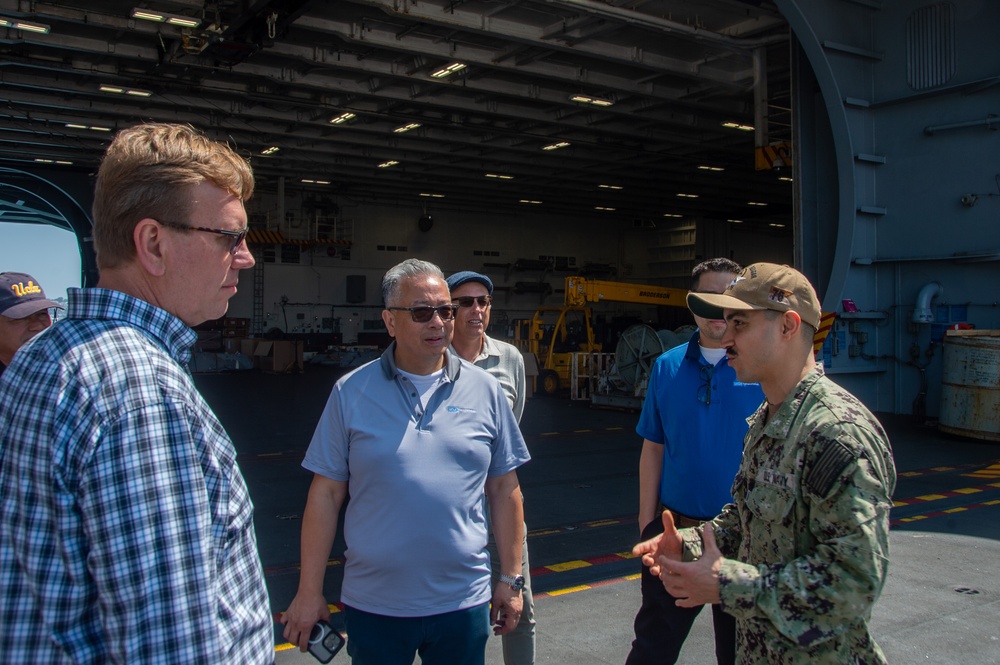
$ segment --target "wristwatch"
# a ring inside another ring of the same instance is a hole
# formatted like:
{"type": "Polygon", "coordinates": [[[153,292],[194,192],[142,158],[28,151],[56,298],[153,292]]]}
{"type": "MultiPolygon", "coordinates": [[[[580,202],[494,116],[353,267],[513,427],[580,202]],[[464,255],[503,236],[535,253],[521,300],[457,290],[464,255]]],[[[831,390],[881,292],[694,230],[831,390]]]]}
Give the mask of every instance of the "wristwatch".
{"type": "Polygon", "coordinates": [[[525,585],[525,578],[521,575],[511,575],[501,574],[499,577],[499,581],[507,584],[515,591],[521,591],[525,585]]]}

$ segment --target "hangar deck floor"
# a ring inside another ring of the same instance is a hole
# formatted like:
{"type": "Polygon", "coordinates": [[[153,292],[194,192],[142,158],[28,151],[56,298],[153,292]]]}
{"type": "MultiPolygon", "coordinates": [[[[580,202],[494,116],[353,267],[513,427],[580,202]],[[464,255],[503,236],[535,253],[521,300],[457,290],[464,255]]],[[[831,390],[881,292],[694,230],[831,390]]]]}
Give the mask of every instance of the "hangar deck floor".
{"type": "MultiPolygon", "coordinates": [[[[561,398],[530,398],[521,426],[534,459],[521,470],[538,622],[537,663],[622,663],[630,647],[633,615],[639,604],[638,562],[625,555],[638,536],[635,512],[640,441],[633,431],[637,414],[596,409],[561,398]]],[[[891,663],[1000,663],[1000,445],[949,436],[900,416],[884,415],[881,419],[891,437],[899,476],[893,520],[891,566],[886,588],[873,614],[872,629],[891,663]]],[[[196,375],[195,380],[233,437],[256,507],[256,525],[273,611],[281,612],[294,595],[298,572],[299,528],[310,477],[299,465],[330,388],[343,370],[309,365],[303,375],[271,375],[252,372],[196,375]]],[[[680,663],[714,663],[710,614],[703,612],[682,651],[680,663]]],[[[276,663],[315,663],[311,656],[289,648],[276,630],[276,663]]],[[[330,603],[338,599],[342,568],[334,564],[327,574],[326,593],[330,603]]],[[[502,663],[498,639],[490,639],[486,663],[502,663]]],[[[343,544],[339,537],[330,559],[342,557],[343,544]]],[[[350,662],[344,653],[333,662],[350,662]]]]}

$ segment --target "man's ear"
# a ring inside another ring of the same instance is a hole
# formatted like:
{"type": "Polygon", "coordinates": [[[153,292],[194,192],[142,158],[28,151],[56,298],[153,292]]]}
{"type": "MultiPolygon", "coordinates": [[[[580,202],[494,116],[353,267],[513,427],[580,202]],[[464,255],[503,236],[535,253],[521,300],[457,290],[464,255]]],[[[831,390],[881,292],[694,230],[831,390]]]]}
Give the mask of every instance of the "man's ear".
{"type": "Polygon", "coordinates": [[[166,269],[165,253],[169,247],[170,241],[163,227],[151,218],[144,218],[137,223],[133,231],[133,241],[139,263],[148,273],[154,276],[162,276],[166,269]]]}
{"type": "Polygon", "coordinates": [[[391,337],[395,337],[395,333],[394,316],[392,312],[388,310],[383,310],[381,313],[382,318],[387,330],[391,337]]]}
{"type": "Polygon", "coordinates": [[[784,337],[791,338],[800,330],[801,330],[802,324],[800,315],[796,312],[792,311],[785,311],[782,316],[782,334],[784,337]]]}

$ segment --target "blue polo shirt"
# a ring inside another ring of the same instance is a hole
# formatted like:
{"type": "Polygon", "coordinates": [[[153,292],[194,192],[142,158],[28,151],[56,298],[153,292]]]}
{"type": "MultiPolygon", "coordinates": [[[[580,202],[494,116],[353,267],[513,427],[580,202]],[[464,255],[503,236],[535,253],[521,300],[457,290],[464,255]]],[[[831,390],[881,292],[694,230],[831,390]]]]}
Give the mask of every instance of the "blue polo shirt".
{"type": "Polygon", "coordinates": [[[697,331],[687,344],[676,347],[661,355],[653,366],[641,415],[635,431],[646,440],[665,445],[660,484],[660,499],[663,504],[689,517],[705,519],[715,517],[724,505],[732,501],[731,487],[742,457],[744,438],[748,429],[747,418],[754,413],[765,398],[758,383],[747,384],[739,382],[725,357],[713,367],[702,358],[697,331]]]}
{"type": "Polygon", "coordinates": [[[341,599],[347,605],[367,612],[396,617],[428,616],[477,606],[489,601],[492,595],[483,494],[486,478],[508,473],[531,459],[499,381],[449,351],[440,384],[426,397],[426,409],[414,384],[394,364],[395,342],[379,358],[342,377],[334,386],[302,465],[325,477],[349,483],[350,500],[345,515],[346,564],[341,599]]]}

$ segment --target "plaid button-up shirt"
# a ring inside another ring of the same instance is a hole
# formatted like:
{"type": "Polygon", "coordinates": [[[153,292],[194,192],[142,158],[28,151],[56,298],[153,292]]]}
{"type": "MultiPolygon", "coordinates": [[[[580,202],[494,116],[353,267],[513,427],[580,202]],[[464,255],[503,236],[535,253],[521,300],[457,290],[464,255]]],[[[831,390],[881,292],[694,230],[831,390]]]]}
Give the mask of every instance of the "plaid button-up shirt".
{"type": "Polygon", "coordinates": [[[118,292],[100,289],[72,289],[66,318],[20,349],[0,383],[0,663],[273,663],[273,628],[252,519],[252,505],[232,443],[185,370],[196,333],[166,311],[118,292]]]}

